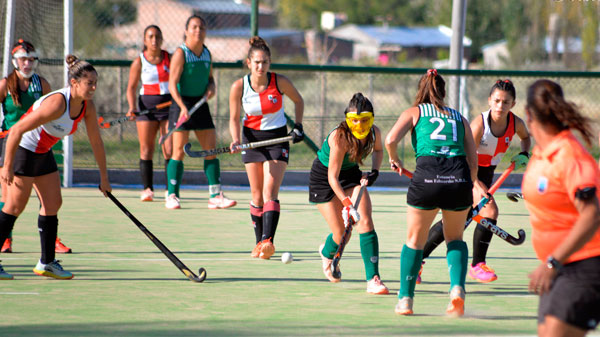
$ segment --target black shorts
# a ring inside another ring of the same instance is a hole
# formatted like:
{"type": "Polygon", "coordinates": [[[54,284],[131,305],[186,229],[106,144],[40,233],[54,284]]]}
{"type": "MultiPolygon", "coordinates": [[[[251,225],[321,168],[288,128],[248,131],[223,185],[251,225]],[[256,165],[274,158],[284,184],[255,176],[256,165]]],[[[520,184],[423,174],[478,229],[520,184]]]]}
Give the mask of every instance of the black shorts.
{"type": "MultiPolygon", "coordinates": [[[[289,142],[280,143],[268,146],[245,150],[242,151],[242,159],[243,163],[262,162],[273,160],[283,161],[288,163],[289,159],[289,142]]],[[[255,130],[247,127],[243,127],[242,134],[242,143],[247,143],[272,139],[279,138],[287,136],[287,127],[285,126],[279,128],[270,130],[255,130]]]]}
{"type": "MultiPolygon", "coordinates": [[[[171,100],[171,95],[167,94],[168,95],[140,95],[138,100],[139,106],[140,111],[153,108],[157,105],[163,103],[167,102],[171,100]]],[[[169,107],[158,110],[154,110],[147,114],[137,116],[136,121],[161,121],[169,119],[169,107]]]]}
{"type": "Polygon", "coordinates": [[[3,165],[4,159],[4,151],[5,139],[7,138],[0,138],[0,167],[4,166],[3,165]]]}
{"type": "MultiPolygon", "coordinates": [[[[192,115],[189,120],[184,123],[178,130],[184,131],[185,130],[197,130],[214,129],[215,127],[210,113],[209,104],[206,102],[198,108],[192,115]]],[[[169,110],[169,122],[170,128],[174,126],[179,118],[180,108],[174,101],[169,110]]],[[[188,111],[193,107],[195,103],[202,99],[202,96],[196,97],[182,96],[183,102],[188,109],[188,111]]]]}
{"type": "Polygon", "coordinates": [[[600,256],[570,263],[562,267],[552,285],[549,293],[544,294],[540,298],[538,312],[538,322],[542,324],[546,315],[554,316],[564,322],[585,330],[594,330],[600,322],[600,256]]]}
{"type": "Polygon", "coordinates": [[[489,189],[492,185],[493,179],[494,177],[494,173],[496,166],[492,166],[486,167],[478,166],[478,179],[489,189]]]}
{"type": "MultiPolygon", "coordinates": [[[[36,177],[41,176],[58,171],[58,168],[52,150],[45,153],[36,153],[19,146],[16,151],[14,161],[14,174],[18,176],[36,177]]],[[[3,157],[0,166],[4,165],[4,159],[3,157]]]]}
{"type": "Polygon", "coordinates": [[[466,157],[461,156],[457,157],[444,158],[431,156],[422,156],[417,158],[417,166],[409,185],[407,196],[407,202],[410,206],[421,209],[429,210],[439,208],[443,210],[459,211],[471,207],[473,200],[472,192],[473,186],[466,157]]]}
{"type": "MultiPolygon", "coordinates": [[[[325,203],[331,201],[335,196],[335,194],[328,182],[328,168],[323,165],[317,157],[313,163],[310,173],[309,180],[309,201],[313,203],[325,203]]],[[[357,165],[345,170],[341,170],[338,178],[343,189],[345,190],[361,184],[360,183],[362,172],[357,165]]]]}

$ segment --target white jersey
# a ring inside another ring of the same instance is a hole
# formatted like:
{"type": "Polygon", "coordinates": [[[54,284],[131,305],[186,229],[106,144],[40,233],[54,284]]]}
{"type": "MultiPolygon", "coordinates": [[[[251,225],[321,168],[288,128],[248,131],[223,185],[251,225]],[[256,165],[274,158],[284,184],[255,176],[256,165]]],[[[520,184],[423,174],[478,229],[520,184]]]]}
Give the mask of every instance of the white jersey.
{"type": "Polygon", "coordinates": [[[19,145],[28,150],[37,153],[46,153],[62,138],[73,133],[77,130],[78,123],[82,120],[85,115],[87,104],[86,100],[83,103],[83,109],[75,119],[70,118],[70,87],[66,87],[47,94],[43,96],[32,105],[26,114],[28,114],[37,109],[45,99],[51,95],[57,94],[61,94],[64,98],[66,105],[65,111],[58,119],[51,121],[23,134],[21,141],[19,145]]]}
{"type": "Polygon", "coordinates": [[[489,123],[490,115],[490,110],[481,113],[484,128],[482,137],[479,145],[477,149],[478,157],[478,165],[483,167],[496,166],[500,163],[509,146],[516,131],[515,120],[513,113],[509,111],[508,116],[507,114],[508,121],[506,129],[503,134],[497,137],[493,134],[489,123]]]}
{"type": "Polygon", "coordinates": [[[140,53],[141,67],[141,77],[140,77],[142,85],[140,89],[140,95],[162,95],[169,94],[168,81],[169,83],[169,72],[170,62],[169,55],[166,51],[162,50],[162,61],[156,65],[151,63],[145,58],[144,53],[140,53]]]}
{"type": "Polygon", "coordinates": [[[286,120],[284,112],[283,97],[277,86],[276,77],[276,73],[268,73],[269,82],[267,88],[260,93],[255,92],[250,83],[250,75],[244,76],[243,81],[243,87],[242,104],[245,114],[243,120],[243,126],[256,130],[269,130],[279,128],[286,125],[286,120]]]}

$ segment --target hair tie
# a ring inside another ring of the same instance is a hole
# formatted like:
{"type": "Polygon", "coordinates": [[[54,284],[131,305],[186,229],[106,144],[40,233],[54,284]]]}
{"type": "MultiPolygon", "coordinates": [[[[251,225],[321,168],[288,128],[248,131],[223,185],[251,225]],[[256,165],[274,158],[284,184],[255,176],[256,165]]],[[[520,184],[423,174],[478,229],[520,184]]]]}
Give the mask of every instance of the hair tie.
{"type": "Polygon", "coordinates": [[[512,82],[509,80],[507,78],[504,82],[508,84],[509,84],[512,82]]]}
{"type": "Polygon", "coordinates": [[[434,77],[438,75],[437,70],[435,69],[428,69],[427,73],[428,77],[429,75],[433,75],[434,77]]]}
{"type": "Polygon", "coordinates": [[[499,80],[498,80],[497,79],[496,84],[499,84],[503,81],[499,80]]]}

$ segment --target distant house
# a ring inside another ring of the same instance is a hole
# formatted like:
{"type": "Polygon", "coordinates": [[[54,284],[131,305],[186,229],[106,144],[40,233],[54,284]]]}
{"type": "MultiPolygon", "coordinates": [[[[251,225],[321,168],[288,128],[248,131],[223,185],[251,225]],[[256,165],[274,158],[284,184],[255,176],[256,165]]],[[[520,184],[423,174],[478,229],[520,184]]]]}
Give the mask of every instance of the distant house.
{"type": "MultiPolygon", "coordinates": [[[[329,35],[338,38],[353,41],[353,58],[355,60],[366,57],[373,58],[384,61],[397,56],[400,53],[406,53],[407,59],[422,58],[437,59],[439,50],[449,50],[451,42],[452,32],[450,28],[445,26],[431,27],[412,27],[378,26],[348,24],[336,28],[331,31],[329,35]]],[[[465,52],[465,57],[468,57],[472,42],[469,38],[465,37],[463,41],[465,52]]]]}
{"type": "MultiPolygon", "coordinates": [[[[510,58],[510,53],[508,49],[506,40],[501,40],[482,46],[483,58],[485,69],[499,69],[503,67],[510,58]]],[[[576,37],[569,37],[565,45],[565,40],[561,38],[557,40],[556,51],[558,57],[562,59],[565,54],[567,62],[574,65],[581,63],[582,42],[580,38],[576,37]]],[[[547,36],[544,40],[544,46],[546,55],[550,55],[552,52],[552,40],[547,36]]],[[[596,45],[596,54],[600,53],[600,45],[596,45]]]]}
{"type": "MultiPolygon", "coordinates": [[[[154,24],[160,27],[163,33],[163,49],[172,52],[183,42],[183,35],[187,18],[194,14],[199,15],[207,21],[208,29],[206,44],[210,50],[215,61],[230,61],[240,59],[240,50],[244,50],[243,55],[247,51],[250,34],[250,21],[251,7],[249,3],[239,0],[138,0],[137,5],[137,12],[136,21],[130,24],[116,27],[112,30],[116,45],[111,49],[125,50],[121,57],[133,58],[143,49],[143,29],[149,25],[154,24]],[[245,40],[240,39],[245,35],[245,40]]],[[[259,18],[260,34],[267,33],[275,25],[274,11],[262,5],[259,9],[259,18]]],[[[300,46],[303,42],[297,42],[300,46]]],[[[272,36],[278,35],[273,32],[272,36]]],[[[268,38],[266,42],[271,42],[268,38]]]]}

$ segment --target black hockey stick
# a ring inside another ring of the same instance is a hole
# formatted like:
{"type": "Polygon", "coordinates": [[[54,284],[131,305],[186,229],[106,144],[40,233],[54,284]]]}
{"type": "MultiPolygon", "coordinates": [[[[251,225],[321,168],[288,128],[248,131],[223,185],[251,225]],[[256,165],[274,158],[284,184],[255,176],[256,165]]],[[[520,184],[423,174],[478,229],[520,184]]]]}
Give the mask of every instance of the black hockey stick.
{"type": "Polygon", "coordinates": [[[514,202],[518,202],[518,199],[523,199],[523,197],[522,193],[518,192],[508,192],[507,191],[506,196],[509,200],[514,202]]]}
{"type": "Polygon", "coordinates": [[[137,226],[159,249],[188,279],[194,282],[203,282],[207,275],[207,271],[203,268],[199,268],[198,276],[195,274],[182,262],[157,238],[134,216],[109,192],[106,192],[108,197],[134,222],[137,226]]]}
{"type": "MultiPolygon", "coordinates": [[[[342,256],[345,247],[349,240],[352,230],[352,228],[355,224],[354,220],[349,214],[348,224],[345,229],[337,250],[333,257],[331,268],[332,272],[332,276],[337,279],[341,279],[341,272],[339,268],[339,262],[342,256]]],[[[357,210],[361,200],[363,193],[366,188],[367,184],[361,186],[358,196],[355,203],[353,207],[357,210]]]]}
{"type": "Polygon", "coordinates": [[[525,239],[526,235],[525,231],[522,229],[518,229],[518,238],[511,235],[504,230],[497,226],[492,223],[485,218],[478,214],[473,217],[473,221],[474,220],[481,225],[505,241],[513,245],[519,245],[523,243],[525,239]]]}
{"type": "MultiPolygon", "coordinates": [[[[187,143],[184,147],[185,153],[190,157],[203,157],[221,154],[226,153],[231,153],[231,147],[225,147],[206,150],[199,151],[195,151],[191,150],[191,144],[187,143]]],[[[290,141],[294,138],[291,136],[286,136],[284,137],[242,144],[239,145],[235,148],[241,150],[251,149],[290,141]]]]}
{"type": "MultiPolygon", "coordinates": [[[[123,123],[131,120],[130,116],[124,116],[108,122],[105,122],[103,117],[98,117],[98,121],[100,128],[107,129],[115,125],[123,123]]],[[[153,108],[143,110],[134,114],[137,116],[145,115],[158,110],[168,107],[172,104],[172,101],[168,101],[157,105],[153,108]]]]}
{"type": "Polygon", "coordinates": [[[170,129],[166,135],[160,137],[159,140],[159,144],[162,145],[171,134],[176,130],[181,127],[181,125],[188,121],[191,117],[198,109],[201,106],[207,101],[207,97],[206,94],[203,98],[196,103],[195,103],[193,107],[189,110],[188,111],[188,118],[186,119],[182,119],[180,115],[180,117],[172,129],[170,129]]]}

